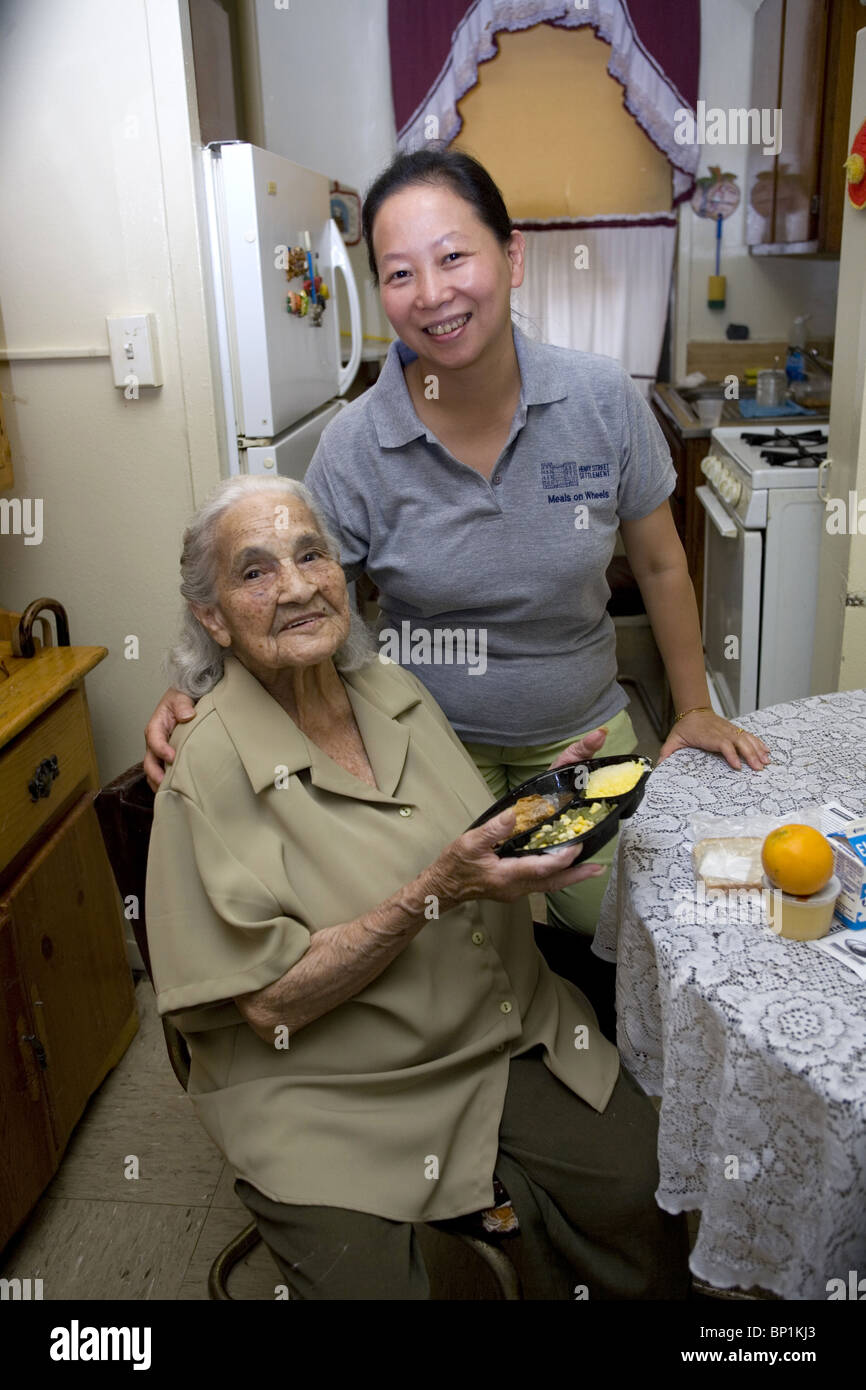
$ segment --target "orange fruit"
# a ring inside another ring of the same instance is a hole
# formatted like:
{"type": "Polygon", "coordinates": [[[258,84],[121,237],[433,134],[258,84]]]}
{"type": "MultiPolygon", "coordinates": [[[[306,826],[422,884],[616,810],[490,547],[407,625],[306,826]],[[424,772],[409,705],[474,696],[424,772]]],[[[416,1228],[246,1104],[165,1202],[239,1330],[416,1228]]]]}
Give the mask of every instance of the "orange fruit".
{"type": "Polygon", "coordinates": [[[827,839],[813,827],[799,824],[786,824],[771,832],[764,841],[762,849],[762,862],[765,873],[774,886],[793,896],[809,896],[820,891],[831,878],[834,868],[834,852],[827,839]]]}

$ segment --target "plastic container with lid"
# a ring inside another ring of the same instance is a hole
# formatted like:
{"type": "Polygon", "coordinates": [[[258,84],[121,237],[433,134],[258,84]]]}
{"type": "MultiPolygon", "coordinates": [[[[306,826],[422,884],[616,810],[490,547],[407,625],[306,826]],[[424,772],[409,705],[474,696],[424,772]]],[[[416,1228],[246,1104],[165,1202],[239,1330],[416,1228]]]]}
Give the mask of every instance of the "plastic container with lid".
{"type": "Polygon", "coordinates": [[[835,873],[822,890],[806,897],[789,895],[776,888],[767,877],[763,875],[763,886],[766,891],[767,917],[768,924],[774,932],[788,939],[804,941],[818,939],[828,934],[833,918],[835,904],[841,890],[841,883],[835,873]]]}
{"type": "Polygon", "coordinates": [[[723,398],[714,398],[696,401],[696,411],[701,424],[710,429],[717,428],[721,423],[724,405],[723,398]]]}
{"type": "Polygon", "coordinates": [[[788,383],[786,372],[778,368],[763,370],[758,372],[755,398],[757,405],[770,407],[783,405],[785,401],[788,383]]]}

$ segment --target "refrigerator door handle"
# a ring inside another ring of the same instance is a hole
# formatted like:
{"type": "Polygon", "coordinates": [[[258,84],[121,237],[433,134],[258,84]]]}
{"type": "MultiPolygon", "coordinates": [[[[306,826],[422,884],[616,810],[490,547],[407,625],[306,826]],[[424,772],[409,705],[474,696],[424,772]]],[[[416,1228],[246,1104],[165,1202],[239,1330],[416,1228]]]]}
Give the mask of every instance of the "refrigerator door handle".
{"type": "MultiPolygon", "coordinates": [[[[329,218],[330,258],[333,267],[342,271],[345,283],[349,305],[351,340],[351,352],[347,366],[339,368],[337,394],[342,396],[348,389],[357,373],[361,358],[362,342],[361,318],[359,296],[351,264],[341,235],[334,219],[329,218]]],[[[338,331],[338,352],[339,350],[339,329],[338,331]]]]}

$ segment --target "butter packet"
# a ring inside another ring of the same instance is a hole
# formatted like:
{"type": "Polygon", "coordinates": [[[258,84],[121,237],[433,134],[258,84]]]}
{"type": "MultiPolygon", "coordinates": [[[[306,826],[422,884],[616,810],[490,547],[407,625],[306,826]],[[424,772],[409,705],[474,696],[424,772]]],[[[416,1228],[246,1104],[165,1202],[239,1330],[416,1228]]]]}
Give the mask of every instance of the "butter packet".
{"type": "Polygon", "coordinates": [[[761,888],[763,871],[761,861],[762,839],[757,836],[706,837],[695,845],[692,853],[696,876],[704,881],[707,888],[761,888]]]}

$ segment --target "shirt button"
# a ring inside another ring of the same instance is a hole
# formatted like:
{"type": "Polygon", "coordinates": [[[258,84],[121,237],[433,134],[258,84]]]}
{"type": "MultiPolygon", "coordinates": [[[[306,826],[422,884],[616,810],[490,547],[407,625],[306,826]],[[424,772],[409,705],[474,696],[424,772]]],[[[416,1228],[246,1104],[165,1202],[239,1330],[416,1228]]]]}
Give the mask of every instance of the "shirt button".
{"type": "Polygon", "coordinates": [[[499,1053],[503,1052],[505,1049],[505,1044],[500,1044],[495,1046],[495,1051],[499,1053]]]}
{"type": "Polygon", "coordinates": [[[512,1004],[507,1000],[500,1003],[500,1011],[504,1014],[509,1014],[512,1010],[512,1004]]]}
{"type": "Polygon", "coordinates": [[[474,931],[471,938],[473,943],[479,946],[484,943],[484,937],[483,933],[479,931],[474,931]]]}
{"type": "Polygon", "coordinates": [[[500,485],[502,481],[501,475],[497,474],[492,479],[494,485],[500,485]]]}
{"type": "Polygon", "coordinates": [[[412,807],[404,806],[399,809],[399,814],[404,817],[408,817],[412,815],[412,807]]]}

